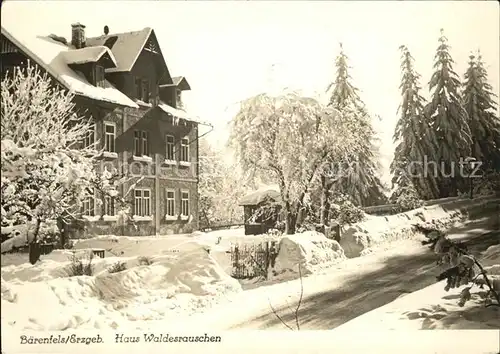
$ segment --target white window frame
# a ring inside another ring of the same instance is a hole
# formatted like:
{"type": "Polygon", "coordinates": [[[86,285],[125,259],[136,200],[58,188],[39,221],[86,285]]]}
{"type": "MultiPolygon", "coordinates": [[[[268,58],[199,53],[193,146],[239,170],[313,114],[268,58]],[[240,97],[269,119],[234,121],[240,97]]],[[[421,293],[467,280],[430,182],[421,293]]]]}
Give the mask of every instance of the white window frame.
{"type": "Polygon", "coordinates": [[[190,194],[189,190],[181,190],[180,196],[181,202],[181,208],[180,213],[182,217],[189,217],[190,213],[190,194]],[[185,204],[186,200],[187,202],[187,214],[184,214],[185,204]],[[187,199],[182,195],[185,193],[187,193],[187,199]]]}
{"type": "Polygon", "coordinates": [[[134,156],[137,157],[150,157],[149,154],[149,132],[144,130],[135,130],[134,133],[134,156]]]}
{"type": "Polygon", "coordinates": [[[175,189],[166,188],[165,193],[165,215],[168,217],[175,217],[176,209],[176,196],[175,189]],[[169,199],[169,193],[172,193],[173,197],[169,199]]]}
{"type": "Polygon", "coordinates": [[[190,142],[188,137],[185,137],[180,140],[180,162],[185,163],[189,163],[190,161],[190,145],[189,147],[190,142]],[[183,143],[183,141],[187,141],[187,144],[183,143]]]}
{"type": "Polygon", "coordinates": [[[104,197],[103,210],[103,215],[106,216],[116,216],[115,201],[111,196],[107,195],[104,197]],[[108,213],[111,209],[112,213],[108,213]]]}
{"type": "Polygon", "coordinates": [[[107,121],[106,120],[103,124],[104,145],[104,151],[110,153],[116,153],[116,123],[107,121]],[[108,133],[106,130],[107,127],[113,127],[113,133],[108,133]],[[112,140],[112,150],[109,146],[108,137],[111,142],[112,140]]]}
{"type": "Polygon", "coordinates": [[[96,215],[96,195],[95,190],[92,190],[93,196],[89,196],[83,201],[82,206],[82,215],[85,217],[95,217],[96,215]]]}
{"type": "Polygon", "coordinates": [[[165,152],[165,160],[168,162],[174,162],[176,161],[175,152],[175,136],[170,134],[166,134],[165,137],[165,147],[166,145],[165,152]],[[169,138],[173,139],[172,140],[172,142],[168,142],[169,138]],[[171,150],[171,155],[169,155],[169,147],[171,150]]]}
{"type": "Polygon", "coordinates": [[[151,204],[152,206],[151,199],[151,189],[147,188],[135,188],[134,191],[134,217],[152,217],[151,204]],[[145,197],[145,192],[147,192],[149,196],[145,197]]]}
{"type": "Polygon", "coordinates": [[[143,130],[141,133],[141,137],[142,141],[141,142],[142,146],[141,146],[142,148],[141,153],[142,151],[142,156],[149,156],[150,151],[149,150],[149,132],[143,130]]]}
{"type": "Polygon", "coordinates": [[[96,135],[96,124],[94,123],[93,122],[90,126],[90,128],[87,133],[87,134],[84,139],[83,144],[83,148],[87,148],[94,147],[95,149],[96,135]]]}
{"type": "Polygon", "coordinates": [[[96,63],[95,68],[95,74],[94,72],[95,78],[95,86],[98,87],[105,88],[105,68],[101,65],[97,65],[96,63]]]}

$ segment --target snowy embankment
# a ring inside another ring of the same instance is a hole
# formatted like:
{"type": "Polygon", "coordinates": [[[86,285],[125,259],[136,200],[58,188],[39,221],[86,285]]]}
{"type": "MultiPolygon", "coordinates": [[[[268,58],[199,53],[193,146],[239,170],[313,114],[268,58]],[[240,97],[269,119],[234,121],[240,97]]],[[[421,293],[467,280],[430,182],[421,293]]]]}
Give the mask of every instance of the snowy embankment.
{"type": "MultiPolygon", "coordinates": [[[[485,295],[487,288],[482,289],[475,285],[471,290],[471,299],[467,301],[463,307],[458,306],[461,291],[465,286],[445,291],[446,280],[401,297],[390,303],[358,317],[336,328],[335,330],[360,331],[376,329],[383,330],[446,329],[500,329],[500,307],[493,306],[485,307],[485,295]]],[[[500,245],[495,245],[488,248],[483,254],[479,261],[484,267],[495,290],[500,293],[500,245]]]]}
{"type": "MultiPolygon", "coordinates": [[[[214,259],[198,243],[184,243],[178,256],[160,255],[151,258],[152,265],[139,265],[137,257],[123,258],[113,257],[95,260],[94,276],[81,276],[67,277],[70,273],[70,262],[45,259],[35,265],[8,266],[2,268],[2,327],[11,327],[16,329],[49,330],[112,328],[127,326],[134,328],[134,321],[174,319],[179,313],[192,313],[211,306],[234,293],[242,290],[240,284],[224,272],[214,259]],[[128,269],[115,273],[110,273],[107,269],[117,261],[124,261],[128,269]]],[[[62,252],[55,251],[53,256],[60,257],[62,252]]]]}
{"type": "Polygon", "coordinates": [[[500,203],[500,198],[489,196],[470,200],[466,199],[462,200],[457,200],[420,208],[403,213],[387,216],[375,216],[367,215],[366,219],[361,222],[351,226],[342,232],[342,236],[340,244],[344,250],[347,257],[351,258],[361,256],[371,252],[376,248],[387,243],[395,241],[413,238],[417,235],[412,225],[419,223],[426,222],[433,223],[440,228],[446,229],[461,221],[468,219],[473,219],[482,215],[486,216],[497,210],[500,203]]]}

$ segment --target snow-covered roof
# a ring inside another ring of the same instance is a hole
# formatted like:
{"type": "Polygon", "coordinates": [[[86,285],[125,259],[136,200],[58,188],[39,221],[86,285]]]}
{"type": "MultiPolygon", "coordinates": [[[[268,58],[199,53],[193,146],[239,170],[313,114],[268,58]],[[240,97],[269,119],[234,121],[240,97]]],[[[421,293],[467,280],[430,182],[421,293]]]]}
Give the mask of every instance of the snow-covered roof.
{"type": "Polygon", "coordinates": [[[106,80],[105,87],[98,87],[89,83],[83,75],[73,70],[69,67],[65,57],[65,53],[73,49],[48,37],[38,36],[26,30],[26,25],[14,19],[10,20],[6,17],[2,18],[1,29],[1,34],[17,46],[22,51],[51,75],[59,81],[62,85],[75,94],[98,100],[136,108],[138,105],[106,80]]]}
{"type": "Polygon", "coordinates": [[[200,124],[201,124],[209,126],[213,126],[210,123],[202,121],[200,118],[189,114],[186,111],[174,108],[167,104],[163,102],[161,102],[158,106],[161,110],[168,114],[173,115],[171,116],[200,124]]]}
{"type": "Polygon", "coordinates": [[[144,46],[152,33],[152,29],[148,27],[141,30],[123,33],[110,34],[97,37],[86,38],[86,45],[91,46],[104,46],[109,45],[111,50],[115,57],[117,62],[116,68],[106,69],[106,72],[117,72],[130,71],[133,67],[144,46]]]}
{"type": "Polygon", "coordinates": [[[90,63],[99,61],[104,54],[108,54],[110,59],[113,63],[116,68],[117,64],[116,60],[112,52],[107,47],[103,46],[97,46],[93,47],[86,47],[78,49],[69,50],[65,52],[62,52],[62,54],[65,59],[67,64],[79,64],[90,63]]]}
{"type": "Polygon", "coordinates": [[[240,206],[248,206],[257,205],[267,200],[272,200],[276,202],[281,202],[281,196],[280,192],[276,189],[271,187],[265,187],[267,188],[262,188],[247,195],[242,198],[239,203],[240,206]]]}
{"type": "Polygon", "coordinates": [[[191,90],[190,86],[185,77],[183,76],[178,76],[176,77],[172,77],[173,84],[179,88],[181,90],[191,90]]]}

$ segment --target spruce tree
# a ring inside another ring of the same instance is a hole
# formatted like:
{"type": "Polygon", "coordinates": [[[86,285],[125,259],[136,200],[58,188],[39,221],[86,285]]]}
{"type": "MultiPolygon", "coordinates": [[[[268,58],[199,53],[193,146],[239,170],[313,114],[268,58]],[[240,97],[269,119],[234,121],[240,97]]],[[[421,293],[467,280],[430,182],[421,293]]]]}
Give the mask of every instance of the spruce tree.
{"type": "Polygon", "coordinates": [[[402,95],[402,101],[398,109],[400,116],[396,126],[393,138],[396,146],[393,160],[391,164],[392,184],[397,187],[390,199],[395,200],[400,196],[401,192],[413,186],[423,200],[437,197],[438,192],[436,181],[432,174],[425,174],[422,168],[425,162],[425,157],[435,161],[438,157],[434,154],[437,150],[437,144],[424,114],[425,99],[420,94],[421,88],[419,82],[420,76],[414,68],[414,59],[406,46],[401,46],[401,63],[402,77],[400,87],[402,95]]]}
{"type": "Polygon", "coordinates": [[[333,187],[335,191],[350,196],[353,202],[359,206],[366,206],[379,204],[385,202],[384,188],[378,176],[378,166],[376,160],[377,154],[374,145],[375,132],[371,123],[371,118],[358,94],[358,90],[351,82],[351,77],[349,74],[348,58],[344,52],[341,44],[341,51],[335,62],[337,70],[335,81],[328,87],[327,92],[333,87],[329,102],[329,105],[344,114],[352,114],[357,118],[359,126],[363,127],[362,132],[358,138],[364,144],[357,152],[356,156],[346,156],[345,160],[341,162],[345,165],[355,165],[354,169],[350,171],[342,170],[344,175],[333,183],[333,187]]]}
{"type": "Polygon", "coordinates": [[[497,114],[497,104],[493,98],[498,97],[492,92],[492,88],[488,81],[487,71],[482,60],[481,54],[478,52],[477,58],[473,53],[469,57],[469,66],[464,76],[465,77],[463,95],[464,106],[469,118],[469,125],[471,132],[473,141],[471,155],[478,160],[482,162],[481,168],[486,171],[492,169],[500,170],[500,120],[497,114]]]}
{"type": "Polygon", "coordinates": [[[435,58],[434,72],[429,83],[429,88],[431,92],[431,99],[424,109],[437,145],[438,169],[438,184],[440,197],[454,196],[465,183],[460,173],[460,162],[470,156],[472,142],[467,113],[463,105],[459,91],[461,86],[459,77],[453,69],[454,62],[449,51],[450,47],[442,29],[435,58]]]}

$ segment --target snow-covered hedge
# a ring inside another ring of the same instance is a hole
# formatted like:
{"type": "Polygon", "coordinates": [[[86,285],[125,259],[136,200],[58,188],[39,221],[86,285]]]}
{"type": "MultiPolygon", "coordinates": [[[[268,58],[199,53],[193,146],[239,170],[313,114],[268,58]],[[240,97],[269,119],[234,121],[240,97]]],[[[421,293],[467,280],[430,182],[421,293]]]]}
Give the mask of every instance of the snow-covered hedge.
{"type": "Polygon", "coordinates": [[[415,231],[411,225],[423,222],[430,222],[439,223],[442,228],[446,228],[459,221],[469,218],[474,218],[480,215],[490,213],[500,201],[500,200],[490,197],[485,197],[472,200],[458,200],[430,206],[426,206],[406,212],[394,215],[386,216],[374,216],[368,215],[365,220],[352,226],[342,233],[340,244],[349,258],[360,256],[370,252],[370,247],[380,244],[401,239],[407,239],[415,236],[415,231]]]}

